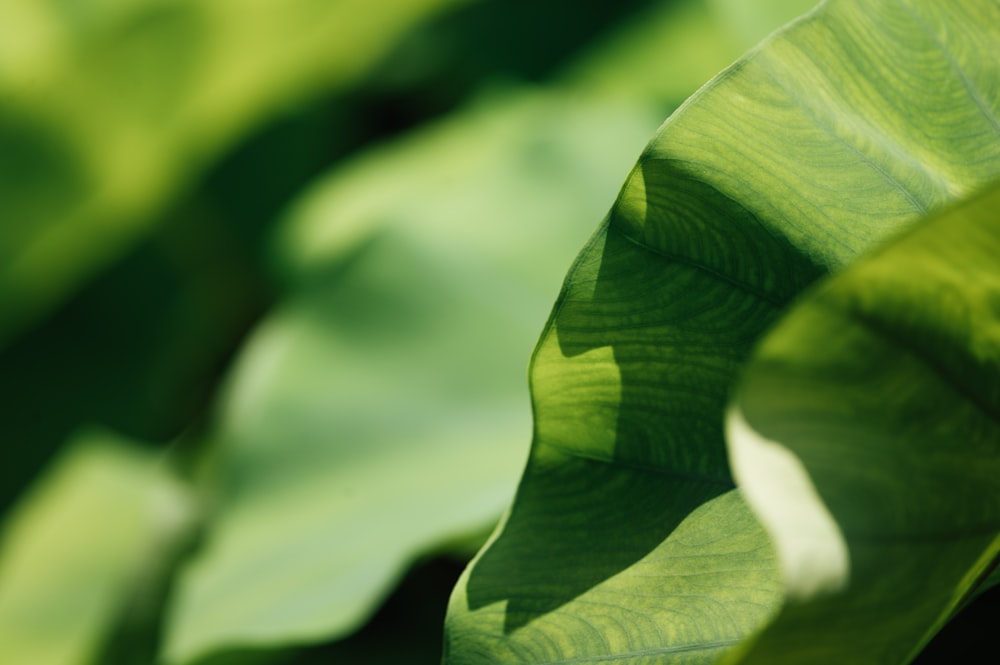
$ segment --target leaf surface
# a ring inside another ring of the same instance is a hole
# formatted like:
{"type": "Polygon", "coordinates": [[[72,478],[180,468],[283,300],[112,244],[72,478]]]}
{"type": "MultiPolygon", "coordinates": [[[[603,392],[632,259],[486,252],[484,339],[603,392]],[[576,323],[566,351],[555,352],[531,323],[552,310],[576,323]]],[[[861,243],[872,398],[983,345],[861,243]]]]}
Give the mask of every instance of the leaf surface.
{"type": "Polygon", "coordinates": [[[928,222],[829,281],[794,308],[764,340],[747,367],[734,403],[729,440],[734,471],[744,492],[777,544],[787,593],[800,602],[789,603],[739,662],[752,663],[849,662],[866,663],[907,662],[981,584],[1000,554],[1000,314],[1000,188],[996,188],[928,222]],[[836,533],[820,534],[815,521],[803,524],[797,515],[811,501],[834,519],[836,533]],[[808,479],[807,492],[781,462],[789,459],[808,479]]]}
{"type": "Polygon", "coordinates": [[[1000,72],[988,54],[1000,49],[1000,8],[993,3],[863,2],[831,1],[777,34],[702,89],[669,120],[646,149],[605,221],[572,268],[533,358],[531,377],[535,423],[531,457],[508,517],[463,576],[453,596],[446,625],[448,663],[713,663],[778,612],[785,593],[769,539],[733,491],[722,429],[727,398],[754,343],[804,288],[939,207],[975,189],[1000,174],[1000,72]]]}

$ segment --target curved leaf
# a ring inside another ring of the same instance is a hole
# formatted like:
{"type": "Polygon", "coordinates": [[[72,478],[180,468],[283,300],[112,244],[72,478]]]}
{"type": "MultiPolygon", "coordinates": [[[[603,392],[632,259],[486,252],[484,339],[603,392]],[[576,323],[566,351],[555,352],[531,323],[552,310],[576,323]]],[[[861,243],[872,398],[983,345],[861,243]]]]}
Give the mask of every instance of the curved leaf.
{"type": "Polygon", "coordinates": [[[784,592],[769,540],[732,491],[722,427],[727,395],[754,342],[804,287],[932,210],[1000,175],[1000,73],[989,55],[1000,49],[1000,7],[990,2],[830,1],[774,37],[706,86],[669,120],[641,157],[605,223],[572,268],[534,356],[531,373],[536,428],[530,460],[508,518],[464,575],[453,597],[445,630],[449,663],[712,662],[767,621],[781,604],[784,592]]]}
{"type": "Polygon", "coordinates": [[[734,471],[748,499],[777,544],[788,593],[801,601],[788,604],[739,662],[769,664],[814,662],[896,663],[909,661],[982,581],[1000,554],[1000,262],[1000,187],[921,226],[824,285],[799,305],[767,336],[748,365],[735,400],[729,439],[734,471]],[[836,520],[836,533],[817,538],[815,523],[803,525],[797,515],[809,501],[836,520]],[[791,460],[802,476],[773,461],[791,460]],[[811,497],[797,482],[806,477],[811,497]],[[787,545],[808,538],[807,548],[787,545]]]}

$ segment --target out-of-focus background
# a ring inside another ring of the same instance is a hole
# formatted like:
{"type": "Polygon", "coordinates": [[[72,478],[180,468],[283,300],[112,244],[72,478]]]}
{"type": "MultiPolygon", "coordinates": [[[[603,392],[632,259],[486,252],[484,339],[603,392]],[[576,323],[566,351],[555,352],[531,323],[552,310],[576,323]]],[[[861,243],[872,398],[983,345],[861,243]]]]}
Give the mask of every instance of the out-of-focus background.
{"type": "Polygon", "coordinates": [[[0,4],[0,526],[0,662],[20,664],[338,662],[435,664],[440,658],[440,627],[449,590],[512,496],[530,442],[531,417],[526,375],[529,355],[571,261],[612,203],[618,188],[658,125],[691,93],[770,31],[811,7],[809,0],[119,0],[6,0],[0,4]]]}

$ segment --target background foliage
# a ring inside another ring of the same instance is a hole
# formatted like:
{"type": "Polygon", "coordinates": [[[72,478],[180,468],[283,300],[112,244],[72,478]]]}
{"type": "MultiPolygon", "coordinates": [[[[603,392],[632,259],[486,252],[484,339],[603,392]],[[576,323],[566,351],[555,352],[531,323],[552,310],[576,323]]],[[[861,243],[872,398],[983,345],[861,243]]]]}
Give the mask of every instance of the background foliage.
{"type": "Polygon", "coordinates": [[[103,663],[438,662],[445,600],[459,573],[508,503],[527,455],[531,426],[524,367],[565,271],[658,124],[695,89],[771,30],[810,7],[810,2],[707,0],[604,2],[231,0],[41,2],[18,0],[0,4],[0,404],[5,444],[0,473],[0,661],[45,664],[103,663]]]}

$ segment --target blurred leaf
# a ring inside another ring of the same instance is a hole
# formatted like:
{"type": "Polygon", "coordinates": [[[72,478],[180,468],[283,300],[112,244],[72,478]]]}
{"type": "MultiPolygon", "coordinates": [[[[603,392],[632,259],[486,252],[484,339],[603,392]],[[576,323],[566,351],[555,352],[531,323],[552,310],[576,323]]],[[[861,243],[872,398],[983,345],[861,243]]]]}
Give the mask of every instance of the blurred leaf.
{"type": "Polygon", "coordinates": [[[820,4],[820,0],[705,0],[713,12],[725,26],[728,34],[736,41],[736,46],[741,50],[749,49],[776,29],[784,24],[809,11],[820,4]]]}
{"type": "Polygon", "coordinates": [[[569,81],[605,95],[626,96],[659,103],[670,112],[699,87],[739,56],[742,52],[780,26],[814,6],[817,0],[680,0],[673,2],[658,2],[639,14],[595,48],[569,65],[565,73],[569,81]]]}
{"type": "Polygon", "coordinates": [[[776,544],[787,592],[794,599],[738,660],[746,663],[909,662],[979,584],[1000,553],[1000,312],[1000,188],[996,188],[921,226],[812,292],[767,336],[747,366],[730,416],[729,443],[734,475],[776,544]],[[821,528],[824,519],[837,525],[831,532],[821,528]],[[803,521],[814,510],[821,515],[803,521]]]}
{"type": "Polygon", "coordinates": [[[166,444],[190,426],[204,412],[222,362],[261,310],[268,291],[251,254],[239,241],[247,236],[200,211],[188,209],[184,226],[172,225],[168,234],[157,231],[128,255],[85,285],[72,299],[28,335],[20,336],[0,351],[0,402],[3,406],[4,436],[19,444],[9,450],[0,469],[0,512],[7,507],[26,487],[67,439],[84,424],[94,423],[143,442],[166,444]]]}
{"type": "MultiPolygon", "coordinates": [[[[573,254],[560,244],[570,237],[584,238],[589,228],[578,220],[606,206],[615,193],[614,177],[628,171],[627,150],[643,143],[643,134],[658,124],[656,110],[630,100],[608,100],[581,92],[536,88],[490,89],[461,113],[374,150],[337,170],[296,206],[277,238],[277,258],[294,284],[308,286],[311,279],[339,269],[369,241],[391,230],[425,251],[442,255],[449,268],[481,266],[484,260],[508,272],[499,281],[530,299],[528,305],[513,301],[520,319],[544,317],[547,308],[531,310],[531,304],[548,300],[538,284],[558,285],[561,269],[552,263],[573,254]]],[[[401,299],[418,292],[402,282],[395,284],[401,299]]],[[[500,303],[487,304],[489,309],[505,309],[500,303]]]]}
{"type": "Polygon", "coordinates": [[[540,84],[556,78],[561,67],[611,34],[618,32],[622,23],[651,6],[674,4],[688,0],[620,0],[616,2],[600,0],[482,0],[467,3],[418,30],[393,57],[393,71],[379,70],[379,84],[392,83],[410,76],[421,68],[425,71],[435,69],[445,77],[423,76],[424,82],[430,81],[434,94],[453,98],[454,91],[478,88],[484,80],[513,80],[540,84]],[[433,60],[445,60],[447,64],[439,62],[432,65],[433,60]]]}
{"type": "Polygon", "coordinates": [[[565,68],[564,76],[567,81],[602,95],[629,97],[659,104],[668,112],[677,107],[683,100],[740,54],[740,49],[716,14],[712,12],[706,0],[681,0],[655,3],[565,68]]]}
{"type": "Polygon", "coordinates": [[[564,74],[568,82],[606,96],[629,97],[659,104],[669,113],[701,85],[738,56],[738,51],[718,20],[709,10],[704,0],[684,0],[679,2],[659,2],[633,19],[622,29],[615,32],[603,43],[569,65],[564,74]]]}
{"type": "Polygon", "coordinates": [[[294,105],[318,90],[329,92],[353,84],[416,23],[454,3],[450,0],[343,0],[331,3],[318,0],[257,0],[251,4],[234,0],[69,3],[22,0],[0,4],[0,187],[4,207],[0,229],[0,343],[40,315],[89,274],[122,251],[154,222],[158,209],[179,191],[195,182],[203,167],[243,132],[271,114],[294,105]]]}
{"type": "Polygon", "coordinates": [[[239,361],[219,425],[221,487],[216,518],[206,548],[185,574],[172,612],[166,654],[171,662],[186,662],[219,647],[326,640],[352,631],[365,622],[414,557],[493,522],[508,501],[526,452],[516,444],[530,433],[524,377],[525,358],[567,256],[566,250],[587,233],[579,221],[613,196],[614,186],[657,118],[627,105],[557,95],[496,93],[461,115],[348,165],[315,188],[291,216],[284,235],[285,263],[299,291],[258,329],[239,361]]]}
{"type": "Polygon", "coordinates": [[[187,517],[189,507],[150,453],[101,432],[79,436],[4,523],[0,552],[0,662],[39,665],[90,665],[117,624],[133,590],[157,558],[165,553],[161,536],[187,517]]]}
{"type": "Polygon", "coordinates": [[[655,658],[686,663],[712,662],[767,621],[780,605],[783,592],[769,541],[732,488],[722,429],[724,408],[737,372],[754,342],[803,288],[915,220],[1000,175],[999,70],[988,54],[1000,51],[1000,16],[992,3],[832,1],[768,41],[707,85],[667,122],[644,152],[605,223],[574,264],[534,355],[531,373],[536,428],[529,463],[508,517],[456,587],[446,628],[447,663],[554,663],[580,660],[622,663],[655,658]]]}

